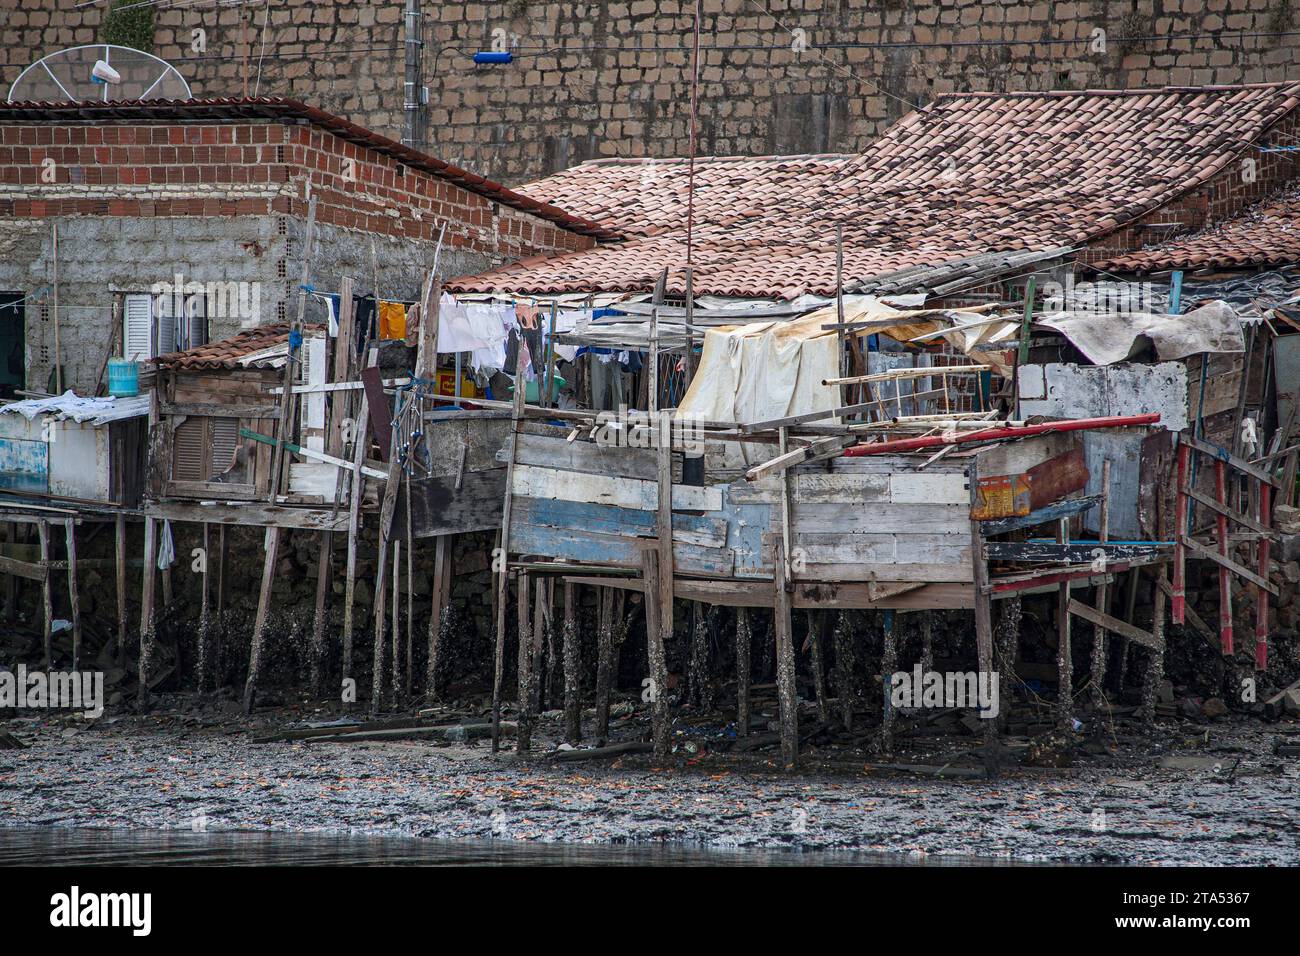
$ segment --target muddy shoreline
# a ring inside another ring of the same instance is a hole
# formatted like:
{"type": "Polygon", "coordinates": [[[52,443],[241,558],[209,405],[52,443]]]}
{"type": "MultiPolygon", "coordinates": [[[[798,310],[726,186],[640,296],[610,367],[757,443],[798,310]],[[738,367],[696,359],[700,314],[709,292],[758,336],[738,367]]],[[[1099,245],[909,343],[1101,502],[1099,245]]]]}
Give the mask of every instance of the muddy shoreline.
{"type": "MultiPolygon", "coordinates": [[[[487,741],[253,742],[275,731],[332,715],[290,707],[261,712],[248,722],[233,716],[229,704],[176,696],[154,715],[108,714],[93,725],[54,715],[17,718],[5,724],[27,747],[0,751],[0,826],[346,834],[450,840],[674,846],[720,850],[868,851],[928,857],[1094,864],[1297,865],[1300,857],[1300,759],[1274,755],[1273,741],[1296,726],[1231,717],[1204,728],[1166,721],[1140,742],[1080,749],[1070,768],[1005,767],[994,778],[951,779],[858,769],[873,758],[858,751],[811,747],[801,774],[780,773],[770,753],[728,753],[725,729],[681,726],[672,763],[658,768],[643,754],[564,765],[543,756],[563,739],[559,715],[543,717],[534,734],[534,755],[520,757],[507,749],[494,756],[487,741]]],[[[623,723],[622,739],[638,739],[640,718],[633,713],[623,723]]],[[[920,741],[898,761],[935,759],[920,741]]]]}

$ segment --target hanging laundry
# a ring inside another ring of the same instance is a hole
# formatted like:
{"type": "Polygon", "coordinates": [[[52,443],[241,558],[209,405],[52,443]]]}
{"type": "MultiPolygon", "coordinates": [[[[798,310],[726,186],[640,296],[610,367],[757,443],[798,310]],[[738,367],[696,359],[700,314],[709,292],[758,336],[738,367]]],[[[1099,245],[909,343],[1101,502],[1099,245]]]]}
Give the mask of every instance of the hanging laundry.
{"type": "Polygon", "coordinates": [[[407,347],[418,347],[421,315],[421,304],[417,302],[407,307],[406,317],[405,343],[407,347]]]}
{"type": "Polygon", "coordinates": [[[354,296],[355,344],[355,350],[357,355],[364,353],[367,344],[375,338],[376,328],[377,304],[374,295],[354,296]]]}
{"type": "MultiPolygon", "coordinates": [[[[584,331],[590,323],[593,314],[590,309],[577,310],[561,311],[557,313],[555,329],[556,333],[579,331],[584,331]]],[[[576,357],[578,346],[572,345],[557,344],[554,348],[555,354],[561,359],[568,362],[573,362],[576,357]]],[[[549,324],[546,335],[549,342],[549,324]]]]}
{"type": "Polygon", "coordinates": [[[540,315],[542,310],[534,305],[522,303],[516,303],[514,307],[517,323],[520,328],[532,330],[537,329],[540,315]]]}
{"type": "Polygon", "coordinates": [[[476,369],[496,371],[505,367],[507,359],[506,342],[510,331],[514,329],[516,315],[513,306],[491,303],[461,304],[445,293],[440,301],[438,340],[438,351],[443,354],[465,352],[471,353],[471,366],[476,369]]]}
{"type": "Polygon", "coordinates": [[[405,339],[406,329],[406,306],[403,302],[381,301],[379,305],[379,338],[383,340],[405,339]]]}
{"type": "Polygon", "coordinates": [[[330,337],[337,338],[339,331],[339,316],[341,300],[339,294],[321,294],[317,293],[325,302],[328,314],[328,333],[330,337]]]}

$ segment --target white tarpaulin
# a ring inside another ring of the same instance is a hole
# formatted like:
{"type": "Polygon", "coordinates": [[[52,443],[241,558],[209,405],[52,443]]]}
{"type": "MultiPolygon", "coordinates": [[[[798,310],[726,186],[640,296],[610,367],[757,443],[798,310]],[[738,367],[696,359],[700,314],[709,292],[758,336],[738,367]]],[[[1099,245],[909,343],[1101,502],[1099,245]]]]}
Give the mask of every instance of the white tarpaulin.
{"type": "Polygon", "coordinates": [[[127,398],[117,397],[80,397],[70,390],[59,396],[27,400],[0,405],[0,413],[14,413],[23,415],[29,421],[39,415],[54,415],[80,423],[88,421],[94,426],[124,419],[143,416],[149,413],[150,399],[148,394],[127,398]]]}
{"type": "Polygon", "coordinates": [[[824,314],[818,313],[790,322],[762,322],[742,326],[711,329],[706,333],[700,362],[691,386],[679,406],[679,414],[709,421],[732,423],[749,423],[836,408],[838,396],[836,387],[822,385],[822,380],[839,376],[836,334],[820,328],[826,321],[824,314]]]}
{"type": "Polygon", "coordinates": [[[1129,312],[1055,312],[1036,317],[1035,324],[1051,328],[1061,333],[1096,365],[1107,365],[1126,360],[1142,347],[1141,336],[1152,341],[1159,361],[1168,361],[1203,353],[1243,352],[1245,348],[1240,318],[1226,302],[1215,300],[1185,314],[1169,315],[1129,312]]]}

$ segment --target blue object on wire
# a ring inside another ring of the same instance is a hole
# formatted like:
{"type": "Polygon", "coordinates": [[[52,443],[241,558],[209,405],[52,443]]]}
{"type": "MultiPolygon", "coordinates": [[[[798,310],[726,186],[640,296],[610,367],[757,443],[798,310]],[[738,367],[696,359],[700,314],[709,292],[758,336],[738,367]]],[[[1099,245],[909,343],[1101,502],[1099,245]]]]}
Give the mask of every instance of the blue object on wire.
{"type": "Polygon", "coordinates": [[[492,64],[511,63],[513,59],[513,54],[508,51],[504,52],[488,51],[480,51],[473,54],[473,61],[477,64],[492,64]]]}
{"type": "Polygon", "coordinates": [[[291,350],[296,350],[302,345],[303,339],[302,331],[298,329],[292,329],[289,334],[289,346],[291,350]]]}

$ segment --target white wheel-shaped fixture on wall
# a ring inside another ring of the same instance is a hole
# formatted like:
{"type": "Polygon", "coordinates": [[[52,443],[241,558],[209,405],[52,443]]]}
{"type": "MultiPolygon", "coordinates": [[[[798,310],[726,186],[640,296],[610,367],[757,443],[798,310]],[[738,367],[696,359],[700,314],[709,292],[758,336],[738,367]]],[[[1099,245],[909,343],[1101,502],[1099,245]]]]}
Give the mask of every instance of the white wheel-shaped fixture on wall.
{"type": "Polygon", "coordinates": [[[151,54],[127,47],[102,44],[93,44],[61,50],[41,58],[24,69],[10,86],[8,102],[97,102],[147,100],[183,100],[191,98],[190,86],[174,66],[151,54]]]}

